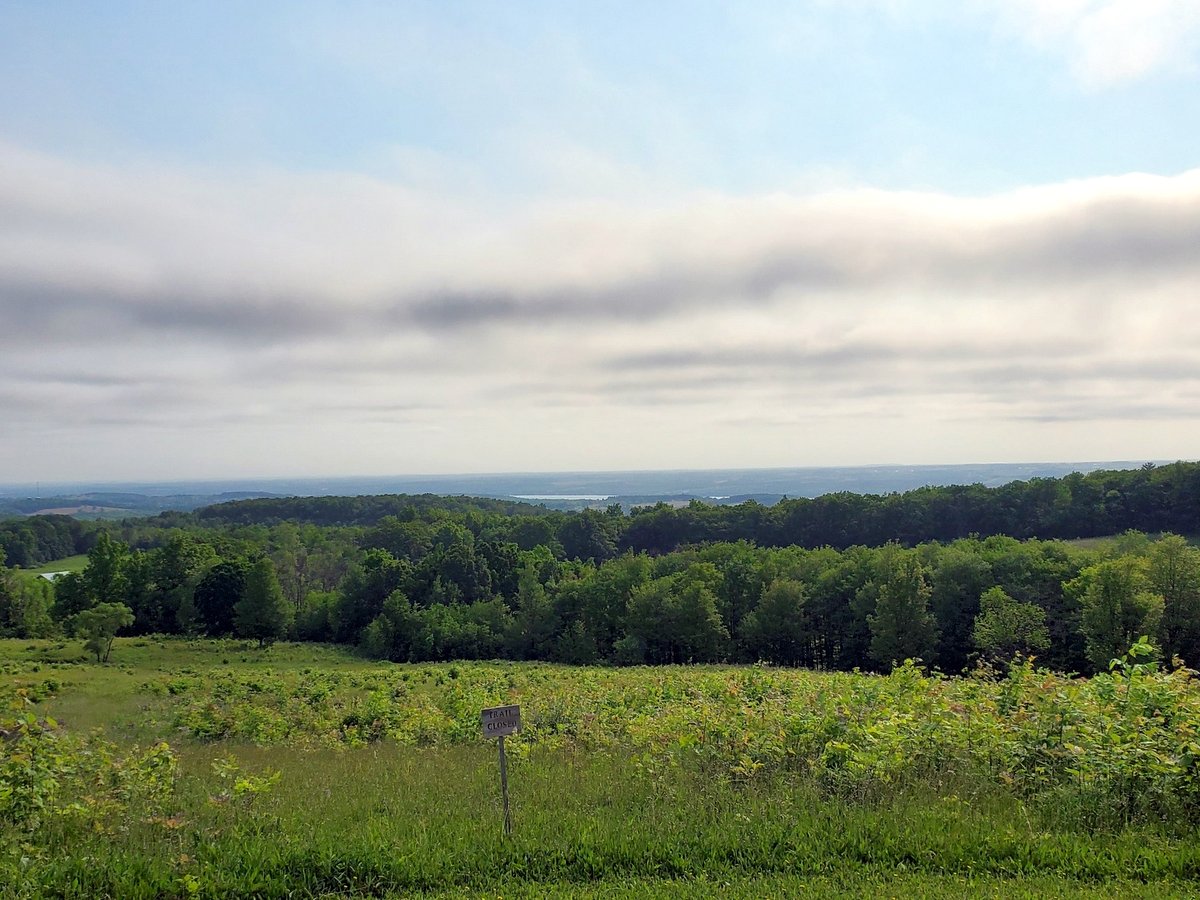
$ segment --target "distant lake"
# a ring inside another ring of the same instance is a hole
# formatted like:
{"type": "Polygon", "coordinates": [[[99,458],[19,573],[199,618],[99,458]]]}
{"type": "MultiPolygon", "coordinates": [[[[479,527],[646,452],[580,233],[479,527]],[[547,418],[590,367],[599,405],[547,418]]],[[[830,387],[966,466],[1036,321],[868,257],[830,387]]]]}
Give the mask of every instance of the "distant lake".
{"type": "Polygon", "coordinates": [[[526,500],[574,501],[598,501],[610,499],[611,495],[593,495],[571,494],[538,494],[534,495],[512,495],[515,499],[526,500]]]}

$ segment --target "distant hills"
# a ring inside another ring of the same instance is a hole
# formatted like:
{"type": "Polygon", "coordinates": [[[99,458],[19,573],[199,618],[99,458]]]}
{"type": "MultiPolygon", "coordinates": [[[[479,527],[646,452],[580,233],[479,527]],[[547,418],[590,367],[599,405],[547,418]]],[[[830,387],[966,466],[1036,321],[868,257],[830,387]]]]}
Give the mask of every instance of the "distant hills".
{"type": "Polygon", "coordinates": [[[751,499],[768,506],[784,498],[813,497],[845,491],[863,494],[885,494],[929,486],[981,484],[990,488],[1016,481],[1104,470],[1134,469],[1147,461],[1110,461],[1102,462],[1003,463],[987,464],[588,472],[483,474],[421,476],[255,479],[100,484],[0,485],[0,517],[58,514],[90,519],[147,516],[170,510],[185,512],[229,500],[297,496],[356,496],[386,494],[462,495],[509,500],[522,500],[564,510],[621,504],[625,508],[662,501],[682,505],[695,498],[714,503],[738,503],[751,499]]]}
{"type": "Polygon", "coordinates": [[[118,519],[153,515],[170,510],[186,512],[215,503],[275,495],[259,492],[221,492],[209,494],[158,494],[133,492],[83,491],[39,497],[7,497],[0,495],[0,517],[39,515],[65,515],[83,519],[118,519]]]}

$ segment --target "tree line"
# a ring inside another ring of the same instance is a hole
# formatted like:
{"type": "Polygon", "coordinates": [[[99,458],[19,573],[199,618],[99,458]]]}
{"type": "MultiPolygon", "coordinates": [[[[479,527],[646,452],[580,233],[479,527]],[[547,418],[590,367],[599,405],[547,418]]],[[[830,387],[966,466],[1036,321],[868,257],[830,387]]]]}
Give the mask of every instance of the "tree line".
{"type": "Polygon", "coordinates": [[[49,514],[20,518],[0,523],[0,553],[8,560],[8,565],[32,568],[51,561],[88,552],[93,544],[101,526],[94,522],[86,522],[64,515],[49,514]]]}
{"type": "Polygon", "coordinates": [[[513,577],[494,582],[495,594],[471,596],[456,591],[462,568],[429,568],[429,556],[415,562],[375,548],[351,569],[338,591],[306,610],[308,635],[357,643],[368,655],[397,660],[506,657],[581,663],[767,662],[827,669],[884,671],[910,657],[955,673],[982,660],[1005,662],[1016,653],[1036,655],[1053,668],[1073,672],[1099,672],[1143,635],[1151,636],[1164,658],[1200,662],[1200,552],[1175,534],[1154,540],[1133,532],[1102,551],[1058,543],[997,537],[903,547],[894,543],[874,548],[759,548],[744,542],[708,544],[657,556],[628,553],[603,563],[556,560],[546,548],[516,552],[513,577]]]}
{"type": "MultiPolygon", "coordinates": [[[[137,521],[97,532],[83,572],[60,577],[52,589],[6,569],[0,584],[0,635],[28,636],[80,629],[101,648],[108,632],[240,635],[265,644],[281,638],[346,643],[380,659],[513,658],[611,664],[760,661],[817,668],[885,670],[909,657],[949,672],[1023,652],[1062,672],[1099,672],[1143,635],[1151,637],[1163,656],[1200,666],[1200,551],[1175,534],[1153,539],[1135,531],[1097,547],[1004,536],[876,546],[768,547],[741,540],[700,543],[660,553],[627,551],[598,559],[579,532],[572,556],[557,536],[524,548],[477,510],[452,512],[429,505],[408,518],[386,517],[368,529],[293,524],[174,528],[137,521]]],[[[595,512],[593,518],[615,523],[616,512],[595,512]]]]}
{"type": "Polygon", "coordinates": [[[564,556],[601,562],[628,551],[661,554],[692,544],[746,540],[765,547],[879,546],[892,541],[909,546],[928,541],[946,542],[975,535],[1066,540],[1122,533],[1126,531],[1200,533],[1200,462],[1178,462],[1167,465],[1071,474],[1061,478],[1037,478],[989,488],[980,484],[925,488],[883,495],[840,492],[813,498],[784,499],[769,507],[752,501],[727,506],[695,500],[681,507],[665,503],[623,511],[619,504],[569,514],[515,502],[476,499],[392,496],[279,498],[232,501],[207,507],[172,523],[270,525],[285,521],[327,525],[374,527],[386,519],[413,520],[436,508],[451,513],[477,533],[529,549],[539,544],[560,548],[564,556]]]}
{"type": "MultiPolygon", "coordinates": [[[[1170,464],[1019,481],[993,488],[977,484],[926,488],[884,495],[839,492],[810,499],[784,499],[769,507],[752,501],[727,506],[695,500],[683,507],[662,503],[625,512],[619,504],[569,513],[517,501],[428,495],[266,498],[229,501],[188,513],[172,512],[123,522],[122,533],[151,533],[172,529],[273,527],[286,523],[334,528],[398,528],[397,523],[452,518],[488,541],[516,543],[523,551],[544,544],[558,556],[602,562],[627,552],[661,554],[694,544],[745,540],[763,547],[879,546],[892,541],[909,547],[927,541],[947,542],[975,535],[1068,540],[1134,531],[1200,533],[1200,463],[1178,462],[1170,464]]],[[[0,523],[0,547],[11,565],[29,568],[62,557],[88,552],[104,524],[47,514],[0,523]]]]}

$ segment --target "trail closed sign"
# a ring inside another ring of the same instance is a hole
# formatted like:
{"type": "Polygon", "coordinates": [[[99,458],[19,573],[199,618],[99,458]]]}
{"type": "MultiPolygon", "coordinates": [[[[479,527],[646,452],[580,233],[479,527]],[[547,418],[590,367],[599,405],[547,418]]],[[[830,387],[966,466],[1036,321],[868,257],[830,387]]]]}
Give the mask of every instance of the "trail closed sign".
{"type": "Polygon", "coordinates": [[[520,708],[519,704],[499,707],[486,708],[481,711],[481,721],[484,738],[498,738],[498,747],[501,787],[503,802],[503,826],[505,835],[511,834],[512,825],[508,791],[506,758],[504,737],[521,730],[520,708]]]}
{"type": "Polygon", "coordinates": [[[520,705],[510,705],[499,707],[482,709],[481,714],[481,719],[483,734],[485,738],[501,737],[515,733],[521,729],[520,705]]]}

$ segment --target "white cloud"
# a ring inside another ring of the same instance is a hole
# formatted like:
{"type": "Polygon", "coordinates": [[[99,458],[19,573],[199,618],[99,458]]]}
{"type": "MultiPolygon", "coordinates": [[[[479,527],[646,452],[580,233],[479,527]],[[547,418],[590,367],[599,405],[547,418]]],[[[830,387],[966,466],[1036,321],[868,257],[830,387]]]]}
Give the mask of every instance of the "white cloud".
{"type": "MultiPolygon", "coordinates": [[[[359,176],[259,171],[224,180],[209,172],[84,165],[0,146],[0,418],[0,465],[25,472],[30,462],[61,467],[64,441],[114,478],[158,458],[156,474],[262,472],[499,470],[1035,458],[1157,458],[1183,454],[1200,439],[1194,347],[1200,344],[1200,170],[1173,177],[1137,175],[1063,183],[978,198],[865,190],[744,197],[694,193],[654,204],[552,202],[509,208],[465,197],[449,198],[359,176]]],[[[81,475],[47,468],[40,477],[81,475]]]]}
{"type": "Polygon", "coordinates": [[[1114,87],[1161,73],[1194,73],[1200,60],[1200,4],[1193,0],[964,0],[826,0],[822,5],[829,9],[849,8],[885,16],[900,22],[927,24],[932,21],[982,20],[991,24],[1002,37],[1019,41],[1041,53],[1062,59],[1071,75],[1084,88],[1096,90],[1114,87]]]}
{"type": "Polygon", "coordinates": [[[1106,88],[1161,72],[1195,71],[1200,42],[1200,5],[1193,0],[979,0],[976,6],[997,19],[1002,30],[1040,50],[1064,57],[1073,76],[1087,88],[1106,88]]]}

